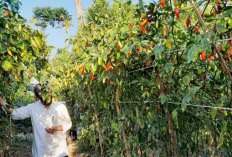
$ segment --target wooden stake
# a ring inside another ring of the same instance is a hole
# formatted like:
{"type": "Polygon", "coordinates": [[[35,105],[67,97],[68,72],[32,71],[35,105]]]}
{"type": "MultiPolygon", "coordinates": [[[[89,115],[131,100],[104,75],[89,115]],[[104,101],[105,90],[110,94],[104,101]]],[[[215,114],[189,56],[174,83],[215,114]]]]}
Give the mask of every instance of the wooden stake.
{"type": "MultiPolygon", "coordinates": [[[[168,120],[169,132],[170,134],[173,142],[174,148],[174,150],[176,157],[180,157],[179,152],[177,139],[176,134],[174,130],[174,128],[170,112],[171,111],[167,110],[166,114],[167,122],[168,120]]],[[[155,71],[156,79],[157,84],[160,85],[160,94],[164,94],[165,96],[163,84],[160,76],[159,73],[158,67],[155,67],[155,71]]]]}

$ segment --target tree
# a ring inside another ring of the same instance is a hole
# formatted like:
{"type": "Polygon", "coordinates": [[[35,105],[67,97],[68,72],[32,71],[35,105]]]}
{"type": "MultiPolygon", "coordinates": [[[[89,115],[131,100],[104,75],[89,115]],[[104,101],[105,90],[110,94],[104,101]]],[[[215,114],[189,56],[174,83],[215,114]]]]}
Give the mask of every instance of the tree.
{"type": "Polygon", "coordinates": [[[51,9],[53,8],[50,7],[36,7],[34,10],[33,8],[34,18],[38,21],[34,24],[37,26],[41,27],[43,31],[47,28],[48,25],[50,25],[53,27],[58,26],[56,27],[61,29],[65,44],[65,48],[67,49],[66,42],[65,42],[66,40],[62,27],[66,27],[66,33],[68,33],[68,28],[71,24],[72,17],[68,12],[67,10],[62,7],[58,8],[51,9]]]}
{"type": "Polygon", "coordinates": [[[84,15],[83,11],[82,4],[81,0],[74,0],[75,4],[76,11],[77,17],[78,25],[82,27],[84,23],[84,15]]]}

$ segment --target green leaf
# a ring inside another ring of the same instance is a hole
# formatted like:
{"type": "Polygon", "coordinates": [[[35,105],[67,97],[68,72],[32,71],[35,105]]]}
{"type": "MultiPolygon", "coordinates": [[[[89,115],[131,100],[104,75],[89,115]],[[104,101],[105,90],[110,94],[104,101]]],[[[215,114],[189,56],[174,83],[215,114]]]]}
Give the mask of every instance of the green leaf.
{"type": "Polygon", "coordinates": [[[223,27],[223,24],[218,24],[216,27],[216,29],[218,33],[222,33],[223,32],[227,30],[223,27]]]}
{"type": "Polygon", "coordinates": [[[184,81],[185,85],[189,85],[190,81],[190,77],[191,76],[187,75],[183,78],[183,83],[184,81]]]}
{"type": "Polygon", "coordinates": [[[172,111],[172,118],[175,125],[177,125],[177,129],[178,127],[178,115],[177,117],[178,113],[176,109],[172,111]]]}
{"type": "Polygon", "coordinates": [[[54,46],[50,46],[49,45],[48,49],[52,50],[56,48],[54,46]]]}
{"type": "Polygon", "coordinates": [[[193,86],[195,87],[190,88],[190,94],[193,95],[201,88],[199,87],[193,86]]]}
{"type": "Polygon", "coordinates": [[[203,50],[206,51],[206,50],[209,45],[207,39],[207,37],[206,37],[201,41],[200,45],[203,50]]]}
{"type": "Polygon", "coordinates": [[[231,15],[232,13],[232,9],[230,9],[222,13],[222,17],[221,15],[220,19],[224,19],[226,17],[231,15]]]}
{"type": "Polygon", "coordinates": [[[211,111],[211,117],[214,119],[216,116],[218,110],[215,108],[214,107],[211,111]]]}
{"type": "Polygon", "coordinates": [[[192,98],[192,96],[188,95],[187,95],[183,98],[183,102],[184,101],[188,103],[189,103],[192,98]]]}
{"type": "Polygon", "coordinates": [[[27,40],[24,40],[22,41],[24,45],[25,44],[27,46],[31,46],[30,42],[27,40]]]}
{"type": "Polygon", "coordinates": [[[161,45],[162,46],[156,46],[154,52],[155,56],[157,57],[164,51],[165,47],[161,45]]]}
{"type": "Polygon", "coordinates": [[[189,50],[187,56],[187,62],[190,63],[193,59],[197,51],[197,46],[194,44],[189,50]]]}
{"type": "Polygon", "coordinates": [[[37,18],[34,19],[29,21],[30,23],[34,23],[39,19],[37,18]]]}
{"type": "Polygon", "coordinates": [[[9,61],[5,61],[2,63],[2,67],[5,71],[10,70],[13,68],[13,67],[9,61]]]}
{"type": "Polygon", "coordinates": [[[223,145],[224,139],[224,134],[223,136],[224,132],[221,132],[220,137],[220,142],[217,147],[218,148],[219,148],[223,145]]]}
{"type": "Polygon", "coordinates": [[[166,63],[165,68],[166,71],[170,70],[174,65],[173,63],[166,63]]]}
{"type": "Polygon", "coordinates": [[[138,80],[134,80],[129,84],[133,84],[138,83],[140,82],[138,80]]]}
{"type": "Polygon", "coordinates": [[[93,56],[97,56],[99,55],[95,53],[91,53],[89,55],[93,56]]]}
{"type": "Polygon", "coordinates": [[[181,108],[183,113],[186,109],[187,105],[186,101],[183,100],[182,103],[181,108]]]}
{"type": "Polygon", "coordinates": [[[163,94],[161,94],[160,96],[161,100],[162,105],[163,104],[167,101],[168,97],[163,94]]]}

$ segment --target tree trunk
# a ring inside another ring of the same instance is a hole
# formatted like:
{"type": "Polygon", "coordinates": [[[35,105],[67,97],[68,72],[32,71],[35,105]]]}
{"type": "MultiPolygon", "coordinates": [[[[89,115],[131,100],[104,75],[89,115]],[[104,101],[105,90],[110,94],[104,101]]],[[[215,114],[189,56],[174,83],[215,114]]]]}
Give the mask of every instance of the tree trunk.
{"type": "MultiPolygon", "coordinates": [[[[170,133],[174,148],[174,150],[176,157],[180,157],[179,152],[178,144],[176,135],[173,124],[171,115],[169,110],[167,110],[166,114],[166,118],[168,122],[169,129],[169,133],[170,133]]],[[[157,84],[160,85],[160,94],[164,94],[165,96],[163,84],[159,73],[158,67],[155,67],[155,71],[156,79],[157,84]]]]}
{"type": "Polygon", "coordinates": [[[78,25],[82,27],[84,22],[84,15],[82,5],[81,0],[73,0],[75,1],[75,5],[77,17],[78,25]]]}

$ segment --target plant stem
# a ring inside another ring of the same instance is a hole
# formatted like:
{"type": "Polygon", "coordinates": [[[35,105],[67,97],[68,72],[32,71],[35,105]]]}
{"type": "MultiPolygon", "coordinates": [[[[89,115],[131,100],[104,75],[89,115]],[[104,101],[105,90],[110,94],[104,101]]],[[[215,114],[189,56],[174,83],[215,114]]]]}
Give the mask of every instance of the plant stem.
{"type": "MultiPolygon", "coordinates": [[[[101,157],[104,157],[104,152],[102,144],[102,140],[103,142],[100,128],[99,120],[98,119],[98,115],[96,114],[95,118],[96,116],[96,122],[98,125],[98,131],[100,144],[101,152],[101,157]]],[[[91,99],[92,99],[92,93],[89,85],[88,83],[88,88],[91,99]]],[[[95,107],[94,105],[94,109],[95,111],[95,107]]]]}
{"type": "MultiPolygon", "coordinates": [[[[222,65],[225,69],[226,70],[226,74],[228,75],[231,82],[232,85],[232,78],[229,67],[226,65],[225,61],[220,53],[217,48],[215,44],[213,43],[211,43],[211,45],[216,51],[218,55],[222,65]]],[[[203,30],[204,28],[206,34],[210,33],[209,32],[209,31],[203,20],[196,7],[194,2],[192,1],[194,0],[189,0],[189,1],[197,16],[199,21],[203,27],[203,30]]]]}
{"type": "MultiPolygon", "coordinates": [[[[177,139],[173,124],[170,112],[171,111],[167,110],[166,114],[167,122],[168,120],[169,132],[170,134],[173,142],[175,155],[178,157],[180,157],[179,152],[177,139]]],[[[158,67],[156,67],[155,69],[156,81],[158,85],[159,83],[160,87],[160,94],[164,94],[165,96],[163,84],[160,76],[159,73],[158,67]]]]}
{"type": "MultiPolygon", "coordinates": [[[[122,132],[124,145],[126,150],[126,157],[131,157],[127,143],[126,134],[123,128],[122,127],[122,132]]],[[[115,95],[115,100],[116,108],[118,115],[120,114],[120,110],[117,99],[117,93],[116,95],[117,91],[117,89],[115,95]]]]}

